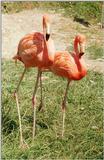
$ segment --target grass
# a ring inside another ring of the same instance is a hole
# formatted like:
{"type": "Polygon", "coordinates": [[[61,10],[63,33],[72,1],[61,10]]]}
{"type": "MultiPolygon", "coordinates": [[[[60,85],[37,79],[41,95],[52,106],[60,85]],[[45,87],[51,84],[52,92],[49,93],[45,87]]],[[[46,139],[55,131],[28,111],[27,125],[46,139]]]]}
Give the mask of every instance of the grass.
{"type": "MultiPolygon", "coordinates": [[[[19,98],[21,110],[22,119],[24,136],[27,143],[29,144],[30,148],[24,151],[19,148],[19,143],[18,118],[16,104],[12,94],[18,82],[18,79],[24,67],[18,61],[17,68],[13,61],[2,61],[2,132],[3,136],[2,151],[2,159],[6,160],[7,159],[30,159],[41,160],[56,159],[54,160],[63,159],[67,160],[78,159],[103,159],[103,122],[103,94],[102,96],[103,88],[103,75],[97,72],[89,71],[85,78],[78,82],[73,82],[69,89],[68,96],[65,133],[65,137],[61,140],[61,125],[62,119],[61,104],[61,100],[66,84],[66,80],[62,78],[55,76],[50,73],[44,73],[43,76],[47,78],[43,82],[43,90],[45,110],[44,112],[37,112],[37,121],[36,125],[37,131],[35,139],[33,144],[31,144],[32,130],[33,110],[31,104],[31,100],[33,89],[34,84],[36,79],[36,69],[30,69],[25,76],[19,91],[19,98]]],[[[37,94],[37,108],[40,100],[40,87],[37,94]]]]}
{"type": "Polygon", "coordinates": [[[2,2],[2,12],[5,13],[16,13],[24,10],[25,9],[29,10],[34,8],[41,9],[51,10],[55,10],[55,12],[58,11],[60,12],[60,9],[64,15],[65,16],[72,17],[77,16],[79,18],[83,18],[89,21],[91,21],[91,23],[96,23],[101,22],[102,6],[103,3],[101,2],[24,2],[20,1],[22,2],[2,2]]]}
{"type": "Polygon", "coordinates": [[[89,52],[89,56],[91,59],[95,59],[104,58],[104,52],[103,54],[104,49],[103,46],[99,45],[101,44],[94,43],[96,44],[91,45],[87,48],[88,54],[89,52]]]}

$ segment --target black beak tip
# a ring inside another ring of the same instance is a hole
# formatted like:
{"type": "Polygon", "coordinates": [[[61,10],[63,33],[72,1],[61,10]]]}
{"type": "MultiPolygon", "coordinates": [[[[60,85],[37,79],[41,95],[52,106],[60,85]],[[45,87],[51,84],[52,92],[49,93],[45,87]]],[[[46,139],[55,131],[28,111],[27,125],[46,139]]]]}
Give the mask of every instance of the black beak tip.
{"type": "Polygon", "coordinates": [[[79,57],[80,59],[84,54],[84,52],[80,52],[79,57]]]}
{"type": "Polygon", "coordinates": [[[84,55],[84,52],[81,52],[80,54],[81,56],[84,55]]]}
{"type": "Polygon", "coordinates": [[[50,34],[46,34],[46,41],[48,41],[50,36],[50,34]]]}

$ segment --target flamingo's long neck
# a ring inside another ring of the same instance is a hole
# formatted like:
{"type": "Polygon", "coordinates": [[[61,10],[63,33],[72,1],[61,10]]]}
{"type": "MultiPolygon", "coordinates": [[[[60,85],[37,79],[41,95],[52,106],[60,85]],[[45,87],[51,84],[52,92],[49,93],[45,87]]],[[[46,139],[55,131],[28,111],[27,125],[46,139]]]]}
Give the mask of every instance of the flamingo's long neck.
{"type": "Polygon", "coordinates": [[[46,30],[46,27],[44,17],[43,19],[43,60],[46,64],[47,63],[48,57],[48,51],[46,43],[46,38],[45,36],[46,32],[45,34],[46,30]]]}
{"type": "Polygon", "coordinates": [[[54,43],[52,39],[49,39],[47,42],[44,38],[44,43],[43,56],[44,60],[45,58],[45,63],[49,63],[47,64],[52,65],[54,61],[55,51],[54,43]]]}
{"type": "Polygon", "coordinates": [[[44,38],[43,42],[44,40],[43,45],[44,45],[43,48],[44,46],[43,51],[43,59],[46,64],[49,58],[48,51],[48,50],[45,38],[44,36],[44,38]]]}
{"type": "Polygon", "coordinates": [[[43,53],[43,59],[45,64],[48,65],[46,64],[51,65],[52,65],[54,60],[55,49],[54,44],[52,40],[50,40],[50,37],[48,41],[46,41],[45,33],[46,35],[45,31],[46,33],[46,25],[44,21],[44,18],[43,20],[43,33],[44,39],[43,46],[44,44],[43,53]]]}
{"type": "MultiPolygon", "coordinates": [[[[54,52],[50,44],[50,43],[49,39],[48,41],[46,41],[45,32],[43,32],[43,37],[44,35],[43,40],[44,38],[43,43],[43,57],[44,65],[47,66],[52,65],[53,61],[51,57],[51,53],[53,53],[54,52]]],[[[43,31],[45,31],[44,26],[43,27],[43,31]]]]}
{"type": "Polygon", "coordinates": [[[75,39],[74,44],[74,50],[77,55],[79,55],[78,44],[79,43],[77,39],[75,39]]]}
{"type": "Polygon", "coordinates": [[[76,39],[75,38],[74,45],[74,49],[75,55],[73,56],[76,64],[79,71],[80,73],[82,69],[82,66],[79,59],[81,58],[80,53],[78,47],[79,41],[76,39]]]}
{"type": "Polygon", "coordinates": [[[45,36],[45,29],[46,27],[44,17],[43,19],[42,25],[43,27],[43,33],[45,36]]]}

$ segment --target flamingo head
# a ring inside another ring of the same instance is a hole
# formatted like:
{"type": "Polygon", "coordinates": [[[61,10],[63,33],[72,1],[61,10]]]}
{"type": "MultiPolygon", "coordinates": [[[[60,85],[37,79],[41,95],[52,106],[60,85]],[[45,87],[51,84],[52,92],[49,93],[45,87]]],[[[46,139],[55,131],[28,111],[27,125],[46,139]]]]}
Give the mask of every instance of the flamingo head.
{"type": "Polygon", "coordinates": [[[80,49],[79,54],[80,58],[85,52],[85,51],[86,37],[84,35],[80,34],[78,36],[77,34],[75,41],[76,39],[76,41],[79,45],[80,49]]]}
{"type": "Polygon", "coordinates": [[[50,36],[50,19],[48,15],[43,15],[43,31],[46,41],[48,41],[50,36]]]}

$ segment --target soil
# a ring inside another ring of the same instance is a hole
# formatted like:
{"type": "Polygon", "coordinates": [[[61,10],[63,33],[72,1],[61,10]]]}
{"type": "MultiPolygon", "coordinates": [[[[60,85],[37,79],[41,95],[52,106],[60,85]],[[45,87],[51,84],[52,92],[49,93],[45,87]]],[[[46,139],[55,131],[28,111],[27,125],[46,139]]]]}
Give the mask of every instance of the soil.
{"type": "MultiPolygon", "coordinates": [[[[101,44],[102,45],[104,44],[103,39],[103,31],[104,30],[100,29],[99,25],[93,26],[92,24],[90,27],[86,27],[79,23],[74,21],[71,17],[66,18],[60,13],[61,14],[54,12],[56,11],[47,11],[50,16],[52,25],[51,23],[52,28],[51,32],[52,34],[52,38],[54,39],[56,50],[67,50],[67,48],[72,48],[73,44],[73,41],[76,34],[81,33],[85,34],[87,38],[86,53],[84,56],[86,62],[89,69],[97,71],[104,74],[104,69],[103,65],[104,63],[104,59],[100,59],[94,60],[91,59],[87,56],[91,53],[88,53],[87,48],[88,47],[92,44],[96,42],[101,44]]],[[[34,10],[28,10],[13,14],[2,14],[2,58],[5,59],[12,59],[13,55],[15,55],[17,52],[17,48],[19,40],[26,34],[31,32],[33,31],[37,31],[42,32],[42,16],[47,12],[43,10],[32,9],[34,10]]]]}

